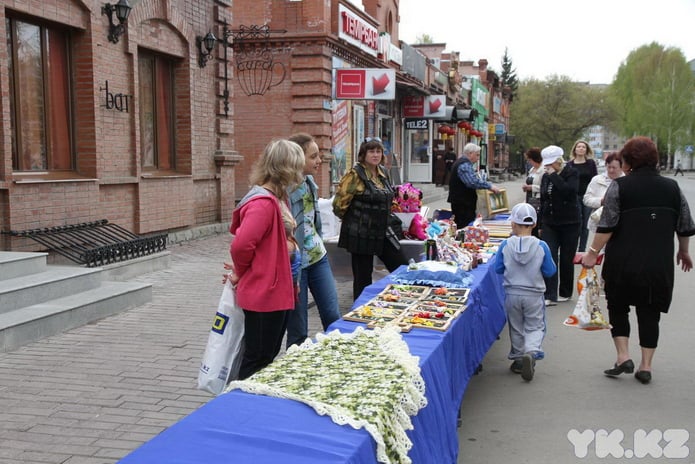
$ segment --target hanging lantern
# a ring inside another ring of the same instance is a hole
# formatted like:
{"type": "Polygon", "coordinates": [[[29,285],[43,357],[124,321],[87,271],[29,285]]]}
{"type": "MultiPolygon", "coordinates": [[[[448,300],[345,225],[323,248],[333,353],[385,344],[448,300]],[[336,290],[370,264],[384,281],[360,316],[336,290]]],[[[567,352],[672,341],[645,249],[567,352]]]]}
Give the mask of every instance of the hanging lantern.
{"type": "Polygon", "coordinates": [[[446,134],[447,132],[447,127],[449,126],[443,125],[438,128],[438,133],[442,135],[446,134]]]}

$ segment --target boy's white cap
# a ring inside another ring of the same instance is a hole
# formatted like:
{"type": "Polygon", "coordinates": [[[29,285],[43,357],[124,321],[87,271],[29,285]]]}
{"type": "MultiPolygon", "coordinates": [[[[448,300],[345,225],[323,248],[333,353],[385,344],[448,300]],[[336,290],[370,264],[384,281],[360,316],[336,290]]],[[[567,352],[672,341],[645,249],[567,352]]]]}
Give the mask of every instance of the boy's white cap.
{"type": "Polygon", "coordinates": [[[542,161],[542,166],[548,165],[553,163],[564,156],[564,152],[562,148],[554,145],[550,145],[542,149],[541,153],[542,161]]]}
{"type": "Polygon", "coordinates": [[[537,221],[537,215],[535,210],[530,204],[526,203],[519,203],[513,207],[510,217],[511,222],[522,225],[534,225],[537,221]]]}

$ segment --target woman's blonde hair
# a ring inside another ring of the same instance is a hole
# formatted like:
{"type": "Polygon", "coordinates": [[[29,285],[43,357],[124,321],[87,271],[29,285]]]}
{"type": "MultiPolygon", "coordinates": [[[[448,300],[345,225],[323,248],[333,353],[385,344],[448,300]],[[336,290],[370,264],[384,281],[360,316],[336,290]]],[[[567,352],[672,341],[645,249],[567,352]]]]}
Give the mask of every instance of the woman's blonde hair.
{"type": "Polygon", "coordinates": [[[251,172],[250,179],[252,185],[259,185],[270,184],[273,188],[274,193],[281,198],[285,198],[287,189],[295,186],[301,183],[304,179],[302,175],[305,163],[305,158],[303,148],[296,143],[285,139],[278,139],[270,142],[265,148],[263,153],[258,159],[254,165],[251,172]]]}
{"type": "Polygon", "coordinates": [[[583,143],[586,147],[586,153],[585,158],[588,159],[594,159],[594,154],[593,150],[591,146],[587,141],[583,140],[580,139],[575,142],[569,154],[569,159],[572,160],[575,158],[575,150],[578,144],[583,143]]]}

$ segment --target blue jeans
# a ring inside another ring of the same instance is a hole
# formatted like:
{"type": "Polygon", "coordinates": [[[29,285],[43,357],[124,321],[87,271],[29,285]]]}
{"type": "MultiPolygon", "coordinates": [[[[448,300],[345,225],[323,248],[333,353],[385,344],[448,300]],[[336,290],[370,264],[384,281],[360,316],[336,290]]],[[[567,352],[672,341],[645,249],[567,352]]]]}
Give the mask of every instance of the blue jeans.
{"type": "Polygon", "coordinates": [[[312,295],[317,307],[324,331],[335,321],[340,318],[336,285],[327,254],[317,262],[301,270],[299,283],[300,287],[298,301],[293,311],[289,311],[287,327],[287,346],[303,343],[308,336],[308,290],[312,295]]]}

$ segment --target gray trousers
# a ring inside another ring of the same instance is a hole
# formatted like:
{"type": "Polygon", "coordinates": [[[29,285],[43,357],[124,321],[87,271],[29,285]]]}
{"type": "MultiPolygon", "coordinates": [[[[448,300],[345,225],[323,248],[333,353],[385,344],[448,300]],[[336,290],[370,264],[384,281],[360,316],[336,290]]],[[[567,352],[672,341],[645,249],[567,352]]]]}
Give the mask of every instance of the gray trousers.
{"type": "Polygon", "coordinates": [[[511,347],[508,358],[513,360],[521,357],[527,353],[533,354],[534,359],[542,359],[544,355],[542,344],[546,331],[545,314],[545,300],[543,294],[532,296],[507,294],[504,303],[508,324],[511,347]]]}

